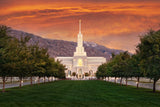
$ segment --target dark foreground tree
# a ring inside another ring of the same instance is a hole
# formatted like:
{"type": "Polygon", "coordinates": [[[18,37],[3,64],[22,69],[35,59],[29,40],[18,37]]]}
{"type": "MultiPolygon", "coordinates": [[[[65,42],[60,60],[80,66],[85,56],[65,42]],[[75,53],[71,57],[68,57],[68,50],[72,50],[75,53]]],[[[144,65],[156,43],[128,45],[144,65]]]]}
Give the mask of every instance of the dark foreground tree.
{"type": "Polygon", "coordinates": [[[142,37],[141,36],[140,41],[141,42],[137,47],[140,55],[141,61],[141,63],[142,71],[145,73],[143,74],[149,78],[153,79],[153,92],[157,91],[156,90],[156,82],[159,80],[160,76],[160,31],[156,31],[150,30],[149,32],[142,37]]]}
{"type": "Polygon", "coordinates": [[[8,28],[6,26],[2,25],[0,27],[0,75],[2,78],[3,83],[3,87],[2,92],[5,92],[5,85],[6,77],[9,76],[10,72],[10,70],[5,68],[9,67],[7,66],[11,66],[7,63],[9,62],[7,55],[8,56],[7,54],[11,54],[6,52],[9,51],[11,45],[8,44],[11,43],[11,39],[7,34],[7,32],[8,28]]]}

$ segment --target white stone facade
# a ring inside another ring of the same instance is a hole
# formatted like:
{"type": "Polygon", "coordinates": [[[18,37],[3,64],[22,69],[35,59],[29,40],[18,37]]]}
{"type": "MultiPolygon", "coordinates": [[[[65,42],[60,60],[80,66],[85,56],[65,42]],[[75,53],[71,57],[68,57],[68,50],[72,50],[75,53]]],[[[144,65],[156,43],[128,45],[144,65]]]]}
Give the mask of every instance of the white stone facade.
{"type": "Polygon", "coordinates": [[[95,74],[97,71],[98,66],[104,63],[106,63],[106,58],[102,57],[87,57],[87,55],[84,49],[83,44],[83,35],[81,33],[81,21],[79,21],[79,31],[77,43],[76,52],[74,52],[74,56],[72,57],[56,57],[56,60],[60,60],[62,63],[63,64],[66,66],[67,70],[65,71],[66,75],[66,78],[70,78],[72,77],[77,78],[81,78],[79,79],[85,78],[85,74],[89,74],[88,78],[89,77],[95,77],[95,74]]]}

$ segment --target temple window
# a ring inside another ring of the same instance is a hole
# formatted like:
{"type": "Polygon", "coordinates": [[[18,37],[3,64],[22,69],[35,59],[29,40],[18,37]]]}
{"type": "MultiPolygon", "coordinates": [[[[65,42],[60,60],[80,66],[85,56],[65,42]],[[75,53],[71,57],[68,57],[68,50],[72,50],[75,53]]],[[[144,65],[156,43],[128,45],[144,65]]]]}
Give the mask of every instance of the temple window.
{"type": "Polygon", "coordinates": [[[78,59],[78,66],[83,66],[83,60],[82,59],[78,59]]]}

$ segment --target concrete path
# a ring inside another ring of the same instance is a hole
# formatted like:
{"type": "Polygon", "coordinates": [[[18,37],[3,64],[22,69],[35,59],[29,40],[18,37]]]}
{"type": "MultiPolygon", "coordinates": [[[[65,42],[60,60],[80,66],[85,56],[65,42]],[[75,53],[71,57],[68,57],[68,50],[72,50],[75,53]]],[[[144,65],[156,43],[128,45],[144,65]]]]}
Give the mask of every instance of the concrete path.
{"type": "MultiPolygon", "coordinates": [[[[6,88],[19,87],[19,82],[16,82],[12,83],[8,83],[5,85],[5,89],[6,88]]],[[[30,85],[30,81],[26,81],[28,82],[24,82],[23,81],[22,86],[26,85],[30,85]]],[[[37,81],[34,81],[33,79],[32,84],[37,84],[37,81]]],[[[2,89],[3,85],[1,83],[0,85],[0,89],[2,89]]],[[[40,79],[40,83],[43,83],[43,79],[40,79]]],[[[48,82],[48,79],[44,80],[47,82],[48,82]]],[[[54,80],[53,79],[53,81],[54,81],[54,80]]]]}
{"type": "MultiPolygon", "coordinates": [[[[141,87],[151,89],[153,88],[153,83],[151,82],[148,81],[150,80],[142,78],[140,81],[142,82],[139,83],[139,87],[141,87]]],[[[15,82],[11,84],[11,83],[5,85],[5,88],[19,87],[19,82],[15,82]]],[[[129,79],[128,80],[128,85],[134,86],[138,85],[137,84],[135,77],[133,80],[129,79]]],[[[156,85],[156,90],[160,90],[160,81],[158,81],[156,85]]],[[[22,85],[22,86],[25,85],[29,85],[30,83],[30,81],[26,81],[28,82],[24,82],[22,85]]],[[[115,80],[115,78],[111,78],[110,77],[109,82],[114,82],[115,80]]],[[[125,83],[125,79],[124,79],[121,81],[123,82],[121,83],[125,85],[126,81],[125,83]]],[[[117,83],[120,83],[120,78],[117,78],[117,83]]],[[[38,84],[36,83],[38,82],[33,80],[32,83],[34,84],[38,84]]],[[[44,82],[43,81],[43,79],[40,79],[40,83],[44,82]]],[[[0,84],[0,89],[2,89],[2,84],[0,84]]],[[[44,80],[47,82],[48,80],[49,79],[44,80]]],[[[106,81],[109,79],[107,78],[105,81],[106,81]]],[[[54,78],[53,82],[55,80],[54,78]]]]}
{"type": "MultiPolygon", "coordinates": [[[[143,77],[141,81],[140,79],[139,87],[151,89],[153,89],[153,83],[148,81],[150,80],[148,79],[145,80],[143,77]]],[[[128,85],[134,86],[138,86],[137,85],[136,79],[130,80],[132,79],[128,79],[128,85]]],[[[160,90],[160,82],[159,80],[156,84],[156,90],[160,90]]],[[[108,81],[113,82],[115,81],[115,78],[109,78],[111,79],[108,81]]],[[[124,78],[122,81],[122,85],[123,83],[125,86],[126,82],[124,78]]],[[[117,83],[120,83],[120,78],[117,78],[117,83]]],[[[108,80],[107,78],[106,81],[108,80]]]]}

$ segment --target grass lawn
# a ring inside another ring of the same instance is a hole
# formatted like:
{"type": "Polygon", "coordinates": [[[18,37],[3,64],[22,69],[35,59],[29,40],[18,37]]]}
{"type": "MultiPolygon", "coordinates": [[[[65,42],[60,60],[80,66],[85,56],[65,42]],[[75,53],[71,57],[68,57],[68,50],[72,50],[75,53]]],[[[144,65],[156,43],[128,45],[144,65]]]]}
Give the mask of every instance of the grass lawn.
{"type": "Polygon", "coordinates": [[[73,107],[80,107],[84,106],[89,107],[87,106],[94,107],[94,106],[101,107],[108,106],[108,107],[112,106],[123,107],[155,107],[160,107],[160,93],[152,93],[151,90],[147,89],[142,89],[144,88],[137,89],[134,87],[130,86],[126,87],[127,86],[121,86],[117,84],[105,82],[105,81],[92,80],[90,81],[79,81],[61,80],[63,81],[58,81],[50,83],[43,84],[30,86],[25,86],[21,88],[15,88],[7,89],[8,92],[4,93],[0,93],[0,107],[10,106],[13,107],[51,107],[55,106],[62,107],[60,106],[68,107],[66,106],[73,107]]]}

